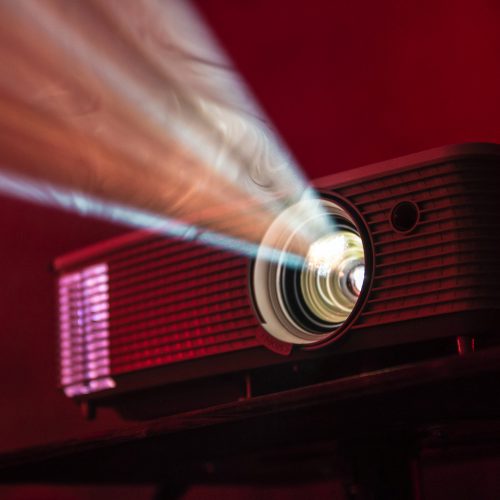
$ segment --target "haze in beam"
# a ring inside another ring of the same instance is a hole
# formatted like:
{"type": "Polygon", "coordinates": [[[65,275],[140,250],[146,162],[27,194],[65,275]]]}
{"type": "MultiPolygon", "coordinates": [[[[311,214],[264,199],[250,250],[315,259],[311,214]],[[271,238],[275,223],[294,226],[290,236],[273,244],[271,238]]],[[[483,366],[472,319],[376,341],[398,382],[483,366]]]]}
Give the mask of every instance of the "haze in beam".
{"type": "MultiPolygon", "coordinates": [[[[272,220],[288,206],[314,194],[292,158],[195,10],[185,0],[43,0],[30,2],[7,0],[0,3],[0,108],[0,161],[5,167],[0,175],[3,192],[42,203],[55,204],[63,208],[138,227],[147,227],[180,237],[191,233],[213,235],[206,241],[224,247],[237,240],[240,247],[248,244],[246,254],[252,253],[272,220]],[[181,233],[169,229],[183,227],[181,233]]],[[[332,229],[316,207],[317,213],[303,215],[313,221],[303,233],[303,248],[295,250],[303,254],[310,243],[332,229]]],[[[291,232],[301,221],[284,221],[291,232]]]]}

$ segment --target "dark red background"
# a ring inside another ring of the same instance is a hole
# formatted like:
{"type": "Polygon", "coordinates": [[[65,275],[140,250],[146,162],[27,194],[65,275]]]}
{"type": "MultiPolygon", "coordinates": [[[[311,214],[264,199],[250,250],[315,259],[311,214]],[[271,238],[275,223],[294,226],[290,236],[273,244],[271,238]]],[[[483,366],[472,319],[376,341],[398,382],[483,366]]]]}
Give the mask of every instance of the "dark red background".
{"type": "MultiPolygon", "coordinates": [[[[500,3],[493,0],[457,1],[373,1],[343,2],[336,0],[283,1],[277,0],[199,0],[199,6],[306,173],[311,178],[445,144],[473,141],[500,142],[500,3]]],[[[0,281],[0,437],[0,452],[58,439],[78,436],[123,424],[113,414],[104,414],[95,422],[87,423],[80,417],[78,409],[56,389],[55,308],[53,278],[48,269],[51,261],[57,255],[118,233],[126,229],[6,198],[0,198],[0,221],[2,277],[0,281]]]]}

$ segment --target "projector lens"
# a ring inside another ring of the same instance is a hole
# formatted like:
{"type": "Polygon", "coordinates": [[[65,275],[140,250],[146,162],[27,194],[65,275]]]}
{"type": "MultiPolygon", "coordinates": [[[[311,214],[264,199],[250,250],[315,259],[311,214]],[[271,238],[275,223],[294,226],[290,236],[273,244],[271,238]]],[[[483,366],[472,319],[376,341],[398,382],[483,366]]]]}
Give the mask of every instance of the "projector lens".
{"type": "Polygon", "coordinates": [[[336,325],[346,320],[355,305],[360,293],[362,282],[354,273],[364,272],[364,253],[361,238],[355,233],[343,229],[338,232],[324,237],[312,244],[305,260],[304,268],[301,273],[300,290],[304,298],[304,302],[314,315],[327,324],[336,325]]]}
{"type": "Polygon", "coordinates": [[[336,335],[349,319],[359,301],[365,283],[365,249],[359,230],[348,212],[334,202],[322,200],[299,203],[288,209],[272,224],[264,238],[254,267],[253,280],[253,293],[255,304],[263,320],[263,327],[275,337],[281,340],[298,344],[309,344],[321,341],[336,335]],[[273,259],[267,258],[264,249],[273,248],[278,257],[273,259]]]}

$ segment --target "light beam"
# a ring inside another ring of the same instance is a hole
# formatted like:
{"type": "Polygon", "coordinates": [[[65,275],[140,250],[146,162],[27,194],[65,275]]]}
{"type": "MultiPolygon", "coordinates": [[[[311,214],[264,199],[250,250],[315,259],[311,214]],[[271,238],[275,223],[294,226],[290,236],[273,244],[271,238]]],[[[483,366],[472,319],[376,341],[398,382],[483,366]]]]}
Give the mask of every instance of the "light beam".
{"type": "MultiPolygon", "coordinates": [[[[13,0],[0,3],[0,62],[4,69],[0,75],[0,159],[4,166],[0,179],[4,193],[138,227],[145,227],[188,239],[192,238],[252,255],[273,219],[291,204],[315,196],[303,175],[194,8],[183,0],[91,0],[19,2],[13,0]]],[[[312,217],[306,212],[303,217],[317,221],[303,228],[303,247],[332,231],[327,217],[312,217]]],[[[292,231],[298,220],[282,220],[292,231]]]]}

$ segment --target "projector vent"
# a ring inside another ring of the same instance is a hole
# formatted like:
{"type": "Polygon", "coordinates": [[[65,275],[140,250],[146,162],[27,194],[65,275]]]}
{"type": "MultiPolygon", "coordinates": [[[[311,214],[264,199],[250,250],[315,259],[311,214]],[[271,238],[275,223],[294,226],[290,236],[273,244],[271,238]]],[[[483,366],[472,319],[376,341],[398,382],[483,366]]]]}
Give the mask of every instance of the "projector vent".
{"type": "Polygon", "coordinates": [[[249,348],[256,346],[255,331],[259,326],[249,302],[247,280],[247,259],[216,249],[204,247],[192,242],[170,240],[157,236],[147,235],[126,245],[122,243],[113,246],[103,252],[97,252],[99,263],[91,262],[78,272],[64,272],[59,281],[61,330],[61,344],[62,384],[72,396],[112,386],[113,376],[152,367],[249,348]],[[106,281],[106,291],[88,280],[88,276],[100,269],[102,279],[106,281]],[[96,378],[107,382],[96,383],[96,378]]]}
{"type": "Polygon", "coordinates": [[[367,223],[374,242],[375,272],[371,292],[362,313],[353,327],[358,328],[435,315],[482,308],[500,308],[499,282],[500,276],[498,253],[500,246],[500,221],[491,215],[498,213],[499,178],[497,164],[483,162],[479,166],[465,162],[438,164],[383,176],[335,189],[338,193],[352,202],[360,212],[367,223]],[[391,209],[402,201],[411,201],[419,207],[420,219],[414,230],[406,234],[399,233],[392,228],[390,221],[391,209]],[[494,229],[485,239],[484,226],[494,229]]]}

